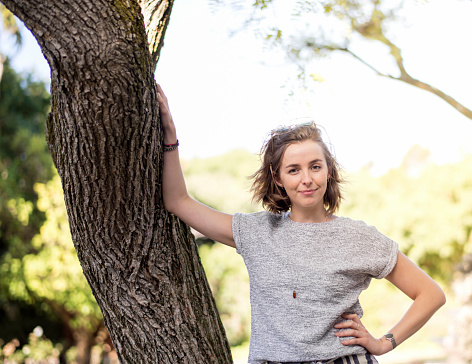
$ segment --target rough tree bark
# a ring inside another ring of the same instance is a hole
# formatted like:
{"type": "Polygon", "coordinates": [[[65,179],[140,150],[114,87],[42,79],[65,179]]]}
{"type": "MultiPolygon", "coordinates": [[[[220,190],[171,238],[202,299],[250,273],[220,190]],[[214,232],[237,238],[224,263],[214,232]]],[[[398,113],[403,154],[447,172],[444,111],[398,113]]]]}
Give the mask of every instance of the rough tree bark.
{"type": "Polygon", "coordinates": [[[161,197],[162,135],[157,106],[154,71],[174,0],[74,0],[2,0],[6,7],[25,23],[36,38],[51,68],[51,86],[52,108],[47,120],[47,142],[62,182],[73,240],[85,275],[101,309],[121,363],[232,363],[230,349],[208,284],[199,260],[195,243],[188,227],[164,210],[161,197]],[[145,24],[152,29],[145,30],[145,24]]]}

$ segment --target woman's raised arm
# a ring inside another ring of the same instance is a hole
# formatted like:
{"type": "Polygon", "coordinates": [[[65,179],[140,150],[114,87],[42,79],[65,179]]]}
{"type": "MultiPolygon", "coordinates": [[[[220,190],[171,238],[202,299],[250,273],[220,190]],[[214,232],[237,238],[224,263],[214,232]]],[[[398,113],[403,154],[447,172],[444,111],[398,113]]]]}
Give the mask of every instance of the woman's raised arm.
{"type": "MultiPolygon", "coordinates": [[[[164,151],[163,184],[163,196],[165,207],[168,211],[174,214],[187,224],[206,236],[214,240],[235,248],[235,244],[232,233],[232,215],[223,213],[213,209],[195,200],[188,195],[180,163],[178,148],[168,151],[164,151]]],[[[160,117],[164,132],[164,150],[168,146],[177,144],[176,129],[169,108],[167,99],[160,85],[158,85],[158,97],[160,117]]]]}

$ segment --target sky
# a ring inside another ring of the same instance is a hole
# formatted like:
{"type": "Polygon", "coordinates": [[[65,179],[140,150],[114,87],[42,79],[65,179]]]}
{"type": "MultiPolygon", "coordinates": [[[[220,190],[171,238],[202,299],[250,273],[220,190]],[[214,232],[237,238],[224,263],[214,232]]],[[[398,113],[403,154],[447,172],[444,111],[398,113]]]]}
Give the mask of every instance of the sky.
{"type": "MultiPolygon", "coordinates": [[[[155,77],[166,93],[177,128],[181,158],[203,158],[242,148],[257,154],[270,131],[278,126],[313,120],[323,127],[325,140],[331,144],[339,162],[349,172],[370,164],[374,174],[381,174],[400,165],[404,156],[414,144],[430,150],[432,160],[437,163],[455,162],[472,151],[472,121],[461,114],[436,96],[400,82],[379,77],[370,69],[346,55],[338,54],[312,61],[309,68],[311,72],[321,75],[325,81],[314,85],[312,92],[298,90],[294,78],[296,70],[281,53],[270,49],[250,30],[233,34],[244,20],[245,15],[231,8],[215,8],[209,0],[176,0],[155,77]]],[[[440,89],[472,109],[472,21],[472,2],[464,0],[437,1],[406,0],[407,6],[403,13],[405,19],[392,30],[396,42],[402,49],[406,67],[411,75],[440,89]]],[[[36,77],[48,81],[49,69],[34,38],[25,29],[23,47],[13,57],[13,66],[20,71],[33,71],[36,77]]],[[[378,55],[377,49],[366,43],[358,46],[356,50],[381,68],[388,71],[391,65],[385,54],[378,55]]],[[[279,9],[275,15],[282,21],[290,21],[288,9],[279,9]]],[[[12,54],[11,42],[2,39],[0,50],[12,54]]]]}

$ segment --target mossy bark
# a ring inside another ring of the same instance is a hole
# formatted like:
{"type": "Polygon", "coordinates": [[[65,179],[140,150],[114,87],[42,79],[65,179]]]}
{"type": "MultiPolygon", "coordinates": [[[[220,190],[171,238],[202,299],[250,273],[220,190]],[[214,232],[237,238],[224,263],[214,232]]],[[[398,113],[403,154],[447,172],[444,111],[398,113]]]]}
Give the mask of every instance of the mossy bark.
{"type": "Polygon", "coordinates": [[[146,24],[159,24],[163,29],[147,34],[139,3],[132,0],[1,0],[7,7],[25,23],[35,36],[51,69],[52,110],[47,120],[47,141],[55,164],[61,178],[72,236],[83,270],[102,312],[120,361],[124,363],[232,363],[230,349],[189,228],[163,209],[161,191],[162,151],[162,133],[157,105],[157,91],[153,73],[173,1],[148,2],[148,9],[154,17],[168,17],[161,21],[146,19],[146,24]],[[152,4],[157,8],[167,11],[152,11],[152,4]],[[158,38],[158,44],[148,45],[158,38]]]}

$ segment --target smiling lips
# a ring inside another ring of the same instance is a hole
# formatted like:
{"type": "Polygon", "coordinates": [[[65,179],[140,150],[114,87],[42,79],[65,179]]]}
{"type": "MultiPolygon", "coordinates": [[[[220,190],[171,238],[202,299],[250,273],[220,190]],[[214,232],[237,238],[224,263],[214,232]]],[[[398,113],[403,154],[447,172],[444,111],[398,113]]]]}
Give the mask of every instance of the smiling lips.
{"type": "Polygon", "coordinates": [[[316,193],[316,189],[310,189],[306,190],[303,190],[298,192],[301,193],[303,195],[310,195],[314,193],[315,191],[316,193]]]}

